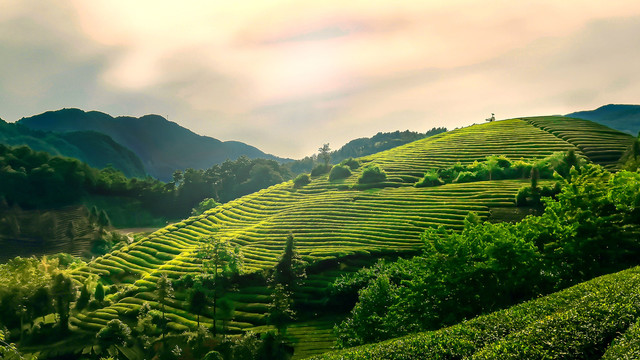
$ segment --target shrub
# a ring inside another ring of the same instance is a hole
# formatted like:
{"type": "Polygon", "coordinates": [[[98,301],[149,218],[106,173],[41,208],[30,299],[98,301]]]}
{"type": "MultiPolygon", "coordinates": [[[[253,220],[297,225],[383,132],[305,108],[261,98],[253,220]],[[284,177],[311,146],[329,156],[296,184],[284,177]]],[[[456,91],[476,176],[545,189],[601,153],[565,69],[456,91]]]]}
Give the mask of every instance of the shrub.
{"type": "Polygon", "coordinates": [[[360,165],[359,161],[352,158],[348,158],[339,163],[341,164],[339,165],[344,165],[349,167],[352,170],[356,170],[360,165]]]}
{"type": "Polygon", "coordinates": [[[294,187],[297,188],[303,187],[311,182],[309,174],[300,174],[293,180],[294,184],[294,187]]]}
{"type": "Polygon", "coordinates": [[[314,177],[322,175],[328,173],[331,169],[332,166],[331,165],[319,164],[313,168],[311,172],[311,176],[314,177]]]}
{"type": "Polygon", "coordinates": [[[478,179],[478,174],[475,172],[467,171],[463,171],[458,174],[458,175],[453,181],[453,183],[464,183],[468,182],[477,181],[478,179]]]}
{"type": "Polygon", "coordinates": [[[416,183],[414,186],[419,188],[420,187],[424,187],[437,186],[445,184],[445,182],[440,178],[438,174],[435,170],[432,169],[427,172],[424,175],[423,179],[416,183]]]}
{"type": "Polygon", "coordinates": [[[530,192],[530,188],[526,186],[521,188],[520,188],[517,193],[515,199],[516,206],[526,206],[527,204],[527,197],[531,196],[530,192]]]}
{"type": "Polygon", "coordinates": [[[103,328],[97,333],[96,338],[101,342],[107,346],[112,345],[124,345],[129,339],[131,335],[131,329],[119,319],[113,319],[108,322],[106,327],[103,328]]]}
{"type": "Polygon", "coordinates": [[[374,164],[370,164],[365,167],[359,179],[358,178],[358,182],[362,184],[371,183],[383,182],[386,178],[386,174],[379,166],[374,164]]]}
{"type": "Polygon", "coordinates": [[[351,172],[348,166],[342,165],[335,165],[331,170],[329,174],[329,180],[332,181],[337,180],[344,179],[350,176],[351,176],[351,172]]]}
{"type": "Polygon", "coordinates": [[[221,204],[214,200],[216,199],[209,198],[205,198],[204,200],[200,202],[197,206],[191,210],[191,216],[195,216],[203,214],[206,210],[212,209],[220,205],[221,204]]]}

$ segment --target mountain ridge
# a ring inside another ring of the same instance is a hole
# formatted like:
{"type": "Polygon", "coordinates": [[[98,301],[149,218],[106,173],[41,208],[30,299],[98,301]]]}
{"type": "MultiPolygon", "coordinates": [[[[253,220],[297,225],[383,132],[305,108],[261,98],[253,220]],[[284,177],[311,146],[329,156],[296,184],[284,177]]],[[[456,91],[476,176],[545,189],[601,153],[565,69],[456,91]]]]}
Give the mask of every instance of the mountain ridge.
{"type": "Polygon", "coordinates": [[[13,146],[26,145],[36,151],[44,151],[52,155],[58,155],[75,158],[93,167],[102,169],[111,165],[129,177],[143,177],[147,175],[141,160],[135,153],[115,141],[109,135],[93,131],[74,131],[63,133],[56,133],[49,131],[35,130],[16,123],[10,123],[0,120],[0,143],[13,146]]]}
{"type": "Polygon", "coordinates": [[[609,104],[600,107],[594,110],[581,111],[575,112],[565,115],[566,117],[577,118],[597,122],[615,129],[621,131],[628,133],[635,136],[640,130],[640,105],[624,104],[609,104]]]}
{"type": "Polygon", "coordinates": [[[79,109],[71,108],[47,112],[37,115],[20,119],[17,123],[30,128],[64,133],[69,131],[88,130],[100,132],[110,136],[117,142],[133,151],[142,161],[149,174],[164,181],[170,181],[174,171],[188,168],[205,169],[215,164],[223,162],[228,159],[234,160],[243,155],[252,158],[263,158],[284,161],[288,160],[265,153],[253,146],[237,141],[221,141],[211,137],[199,135],[188,129],[159,115],[145,115],[138,118],[130,116],[122,116],[114,117],[108,114],[97,111],[84,111],[79,109]]]}

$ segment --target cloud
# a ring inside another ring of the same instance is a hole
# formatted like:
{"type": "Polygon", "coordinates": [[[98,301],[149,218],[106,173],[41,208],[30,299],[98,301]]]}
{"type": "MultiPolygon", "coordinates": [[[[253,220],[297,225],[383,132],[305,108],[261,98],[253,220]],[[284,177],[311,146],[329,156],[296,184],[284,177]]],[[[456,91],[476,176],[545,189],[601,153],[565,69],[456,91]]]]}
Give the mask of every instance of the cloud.
{"type": "Polygon", "coordinates": [[[299,157],[313,153],[320,144],[328,142],[335,148],[355,137],[370,136],[378,132],[409,129],[423,132],[435,126],[455,127],[481,121],[494,111],[499,118],[550,113],[566,113],[612,102],[637,102],[640,74],[634,60],[639,57],[640,4],[631,0],[591,1],[522,1],[518,2],[454,0],[445,2],[405,1],[275,1],[217,2],[194,0],[179,3],[150,1],[98,0],[91,1],[9,0],[0,14],[0,116],[10,120],[53,109],[72,106],[120,115],[162,114],[203,135],[243,141],[281,156],[299,157]]]}

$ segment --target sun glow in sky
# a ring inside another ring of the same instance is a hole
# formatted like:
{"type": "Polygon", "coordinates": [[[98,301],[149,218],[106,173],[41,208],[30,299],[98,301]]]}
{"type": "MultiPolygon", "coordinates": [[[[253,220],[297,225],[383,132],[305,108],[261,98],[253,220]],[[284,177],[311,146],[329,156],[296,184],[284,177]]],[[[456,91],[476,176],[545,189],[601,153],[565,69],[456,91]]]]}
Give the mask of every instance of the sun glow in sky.
{"type": "Polygon", "coordinates": [[[323,142],[337,148],[352,139],[383,131],[406,130],[422,131],[441,126],[453,128],[479,122],[495,111],[497,118],[568,113],[573,111],[592,109],[608,103],[638,103],[640,91],[640,4],[637,0],[585,1],[463,1],[245,1],[3,0],[0,15],[0,116],[7,121],[65,107],[102,111],[115,116],[157,113],[198,133],[224,140],[240,140],[275,155],[297,158],[312,154],[323,142]]]}

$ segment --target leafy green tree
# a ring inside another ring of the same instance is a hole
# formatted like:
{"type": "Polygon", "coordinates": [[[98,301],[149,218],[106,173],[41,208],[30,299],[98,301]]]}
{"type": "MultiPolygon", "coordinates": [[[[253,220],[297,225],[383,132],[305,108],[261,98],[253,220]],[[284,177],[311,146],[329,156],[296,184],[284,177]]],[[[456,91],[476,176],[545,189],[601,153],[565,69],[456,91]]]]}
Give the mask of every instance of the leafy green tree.
{"type": "Polygon", "coordinates": [[[486,160],[486,165],[489,176],[489,180],[492,180],[493,175],[495,171],[499,170],[500,168],[497,156],[488,156],[486,160]]]}
{"type": "Polygon", "coordinates": [[[378,165],[374,164],[370,164],[365,166],[361,175],[357,181],[361,184],[365,184],[381,182],[386,179],[386,173],[378,165]]]}
{"type": "Polygon", "coordinates": [[[351,176],[351,172],[349,167],[344,165],[336,165],[334,166],[333,166],[329,174],[329,180],[332,181],[343,179],[348,177],[351,176]]]}
{"type": "Polygon", "coordinates": [[[197,318],[197,327],[200,328],[200,316],[205,310],[208,304],[208,300],[206,294],[203,290],[200,285],[193,288],[189,293],[188,301],[189,309],[192,313],[196,314],[197,318]]]}
{"type": "Polygon", "coordinates": [[[216,202],[214,199],[210,198],[206,198],[199,203],[198,206],[192,209],[191,214],[193,216],[201,215],[202,214],[206,211],[214,208],[220,205],[220,203],[216,202]]]}
{"type": "Polygon", "coordinates": [[[75,300],[76,296],[76,289],[71,278],[67,275],[63,273],[60,273],[55,276],[51,290],[52,296],[56,305],[56,309],[59,315],[59,327],[65,333],[68,329],[68,322],[71,302],[75,300]]]}
{"type": "Polygon", "coordinates": [[[303,187],[311,182],[309,174],[300,174],[293,180],[294,184],[294,187],[297,188],[303,187]]]}
{"type": "Polygon", "coordinates": [[[95,289],[94,296],[95,300],[99,303],[103,303],[105,298],[105,290],[103,284],[100,282],[98,282],[95,289]]]}
{"type": "Polygon", "coordinates": [[[34,316],[42,316],[44,323],[44,316],[52,312],[53,308],[53,300],[49,288],[46,286],[40,286],[33,295],[30,300],[30,308],[33,310],[34,316]]]}
{"type": "Polygon", "coordinates": [[[269,306],[269,324],[273,325],[277,328],[278,334],[284,334],[286,330],[286,325],[295,318],[295,311],[292,309],[293,303],[291,296],[291,292],[287,291],[283,285],[284,284],[276,284],[273,289],[271,296],[271,302],[269,306]]]}
{"type": "Polygon", "coordinates": [[[108,322],[106,326],[99,331],[95,336],[103,347],[109,349],[109,353],[114,356],[117,355],[116,346],[125,346],[131,337],[131,329],[119,319],[113,319],[108,322]]]}
{"type": "Polygon", "coordinates": [[[212,329],[214,336],[217,334],[217,314],[218,300],[220,296],[220,291],[224,291],[231,279],[241,273],[243,266],[243,258],[241,253],[239,247],[232,247],[228,241],[217,240],[214,236],[209,236],[201,240],[196,256],[201,259],[203,268],[203,274],[213,274],[212,284],[213,306],[213,325],[212,329]]]}
{"type": "Polygon", "coordinates": [[[232,300],[226,297],[219,299],[218,304],[220,312],[218,316],[222,319],[223,325],[223,331],[226,332],[228,331],[228,324],[234,316],[235,312],[235,306],[232,300]]]}
{"type": "Polygon", "coordinates": [[[323,145],[323,146],[318,149],[319,153],[319,157],[324,163],[325,167],[328,167],[330,163],[331,159],[331,150],[328,143],[324,144],[323,145]]]}
{"type": "Polygon", "coordinates": [[[0,358],[8,360],[25,360],[24,356],[20,353],[15,344],[9,343],[6,341],[5,334],[1,329],[0,332],[0,358]]]}
{"type": "Polygon", "coordinates": [[[568,170],[569,170],[573,167],[579,168],[580,164],[574,149],[569,149],[564,160],[568,170]]]}
{"type": "Polygon", "coordinates": [[[287,236],[283,252],[279,258],[277,263],[269,280],[273,287],[278,284],[282,285],[285,291],[290,292],[294,291],[306,277],[305,270],[306,263],[303,261],[296,248],[294,235],[290,233],[287,236]]]}
{"type": "Polygon", "coordinates": [[[393,328],[393,324],[388,324],[389,320],[388,314],[390,306],[394,303],[394,299],[397,295],[397,287],[392,284],[388,276],[382,275],[376,279],[367,287],[362,290],[359,295],[359,300],[351,312],[350,316],[342,323],[335,328],[338,336],[338,347],[342,348],[367,343],[380,341],[389,338],[389,329],[393,328]]]}
{"type": "MultiPolygon", "coordinates": [[[[81,289],[80,294],[80,295],[77,300],[75,305],[76,309],[80,311],[87,307],[89,303],[91,295],[88,289],[86,284],[84,284],[81,289]]],[[[103,293],[103,298],[104,296],[104,291],[103,293]]]]}
{"type": "Polygon", "coordinates": [[[183,178],[183,174],[181,170],[175,170],[172,177],[173,183],[176,188],[178,188],[180,187],[184,177],[183,178]]]}
{"type": "Polygon", "coordinates": [[[156,297],[157,301],[161,304],[162,320],[162,340],[164,344],[166,330],[165,307],[165,303],[167,299],[173,296],[173,289],[171,281],[166,273],[162,273],[159,278],[156,284],[156,297]]]}

